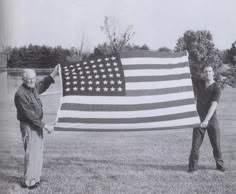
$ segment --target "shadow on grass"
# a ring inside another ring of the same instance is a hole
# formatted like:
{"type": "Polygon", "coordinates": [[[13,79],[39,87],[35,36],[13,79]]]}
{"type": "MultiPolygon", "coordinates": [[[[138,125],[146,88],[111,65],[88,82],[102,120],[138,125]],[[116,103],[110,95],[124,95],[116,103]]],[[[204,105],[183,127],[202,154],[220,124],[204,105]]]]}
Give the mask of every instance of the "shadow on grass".
{"type": "Polygon", "coordinates": [[[0,177],[1,182],[9,183],[13,183],[18,184],[20,185],[22,181],[22,177],[18,176],[7,175],[2,173],[1,172],[0,177]]]}
{"type": "MultiPolygon", "coordinates": [[[[119,167],[131,169],[136,170],[148,170],[150,169],[164,171],[182,171],[186,172],[188,168],[187,164],[160,164],[154,164],[146,163],[138,161],[135,163],[127,161],[108,160],[88,159],[83,159],[76,157],[70,157],[64,158],[66,157],[59,157],[61,158],[56,158],[52,160],[54,161],[45,162],[44,167],[47,168],[51,168],[51,167],[55,168],[56,166],[60,166],[60,167],[64,166],[68,168],[75,168],[75,166],[82,169],[87,167],[88,165],[91,169],[91,166],[98,166],[98,165],[104,168],[104,167],[109,166],[109,167],[113,166],[115,168],[119,168],[119,167]]],[[[212,169],[207,166],[202,166],[200,165],[197,169],[201,170],[212,169]]]]}
{"type": "Polygon", "coordinates": [[[14,164],[13,164],[10,162],[7,163],[6,161],[3,162],[1,167],[0,170],[0,181],[3,183],[12,183],[21,185],[22,178],[21,175],[22,175],[21,168],[23,169],[23,163],[20,159],[16,158],[12,158],[8,160],[14,161],[14,164]]]}

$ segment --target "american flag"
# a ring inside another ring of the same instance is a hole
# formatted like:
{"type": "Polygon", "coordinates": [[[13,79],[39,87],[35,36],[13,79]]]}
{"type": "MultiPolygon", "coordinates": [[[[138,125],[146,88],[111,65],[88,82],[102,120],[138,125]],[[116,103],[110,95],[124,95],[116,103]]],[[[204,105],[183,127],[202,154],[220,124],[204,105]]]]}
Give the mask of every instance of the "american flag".
{"type": "Polygon", "coordinates": [[[119,54],[121,55],[111,55],[82,61],[77,63],[61,65],[60,72],[62,83],[62,95],[61,104],[57,114],[57,118],[55,130],[62,131],[136,131],[191,128],[199,124],[200,121],[196,110],[187,52],[174,53],[170,53],[146,51],[134,51],[119,54]]]}

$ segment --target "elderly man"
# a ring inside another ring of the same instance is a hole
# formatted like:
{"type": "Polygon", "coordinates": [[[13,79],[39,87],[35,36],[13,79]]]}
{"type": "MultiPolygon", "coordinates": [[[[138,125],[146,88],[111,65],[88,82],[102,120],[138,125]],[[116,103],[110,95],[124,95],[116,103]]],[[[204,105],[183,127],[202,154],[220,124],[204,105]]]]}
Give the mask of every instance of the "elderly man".
{"type": "Polygon", "coordinates": [[[22,84],[16,92],[14,100],[17,111],[17,118],[20,122],[20,128],[23,142],[24,146],[25,155],[24,164],[24,182],[22,185],[23,188],[33,189],[39,186],[43,160],[43,130],[45,130],[49,133],[53,132],[53,127],[47,125],[42,121],[43,115],[42,103],[38,95],[47,90],[52,83],[54,83],[54,78],[58,73],[58,66],[56,66],[51,74],[43,79],[42,81],[36,82],[36,74],[34,70],[30,69],[25,69],[22,76],[23,82],[22,84]]]}
{"type": "Polygon", "coordinates": [[[204,66],[203,72],[204,80],[197,82],[196,88],[197,106],[197,110],[200,117],[200,127],[193,129],[192,147],[189,159],[189,167],[188,172],[192,173],[196,171],[198,167],[199,151],[204,138],[205,132],[207,131],[213,150],[213,153],[216,164],[216,169],[224,173],[225,169],[220,145],[220,131],[219,124],[217,119],[216,110],[220,98],[221,92],[220,88],[214,81],[214,72],[212,66],[204,66]]]}

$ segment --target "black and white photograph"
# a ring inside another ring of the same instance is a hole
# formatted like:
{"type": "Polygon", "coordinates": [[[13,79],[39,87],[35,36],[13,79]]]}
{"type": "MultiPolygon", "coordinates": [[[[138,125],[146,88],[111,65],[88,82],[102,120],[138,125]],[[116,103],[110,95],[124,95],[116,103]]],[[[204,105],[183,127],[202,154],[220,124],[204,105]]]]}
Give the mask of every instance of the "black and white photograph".
{"type": "Polygon", "coordinates": [[[236,189],[236,44],[236,0],[177,0],[118,0],[0,0],[0,194],[7,194],[145,194],[182,194],[197,193],[234,194],[236,189]]]}

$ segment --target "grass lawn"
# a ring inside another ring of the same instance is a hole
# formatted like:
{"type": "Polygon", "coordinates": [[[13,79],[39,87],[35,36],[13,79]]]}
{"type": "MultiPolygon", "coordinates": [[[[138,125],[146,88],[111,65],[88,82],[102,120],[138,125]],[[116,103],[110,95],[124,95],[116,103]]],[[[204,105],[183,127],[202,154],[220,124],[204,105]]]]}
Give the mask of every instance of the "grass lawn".
{"type": "MultiPolygon", "coordinates": [[[[192,135],[192,129],[140,132],[118,132],[114,133],[108,132],[54,132],[50,135],[45,135],[45,143],[44,162],[42,178],[42,183],[40,187],[30,192],[26,189],[22,189],[19,184],[22,179],[23,171],[23,146],[21,141],[18,123],[15,118],[15,109],[12,101],[7,103],[1,102],[0,105],[1,109],[0,122],[1,126],[0,135],[0,194],[9,193],[61,193],[65,194],[82,193],[100,194],[121,193],[135,194],[140,193],[204,193],[236,193],[236,120],[235,116],[236,104],[236,89],[226,88],[223,92],[220,104],[218,108],[218,115],[221,127],[221,143],[226,169],[224,173],[215,170],[215,164],[212,153],[212,149],[207,134],[201,149],[199,165],[199,169],[196,174],[190,174],[186,172],[191,145],[192,135]]],[[[49,123],[53,123],[60,98],[56,94],[54,97],[42,96],[45,112],[45,120],[49,123]]]]}

